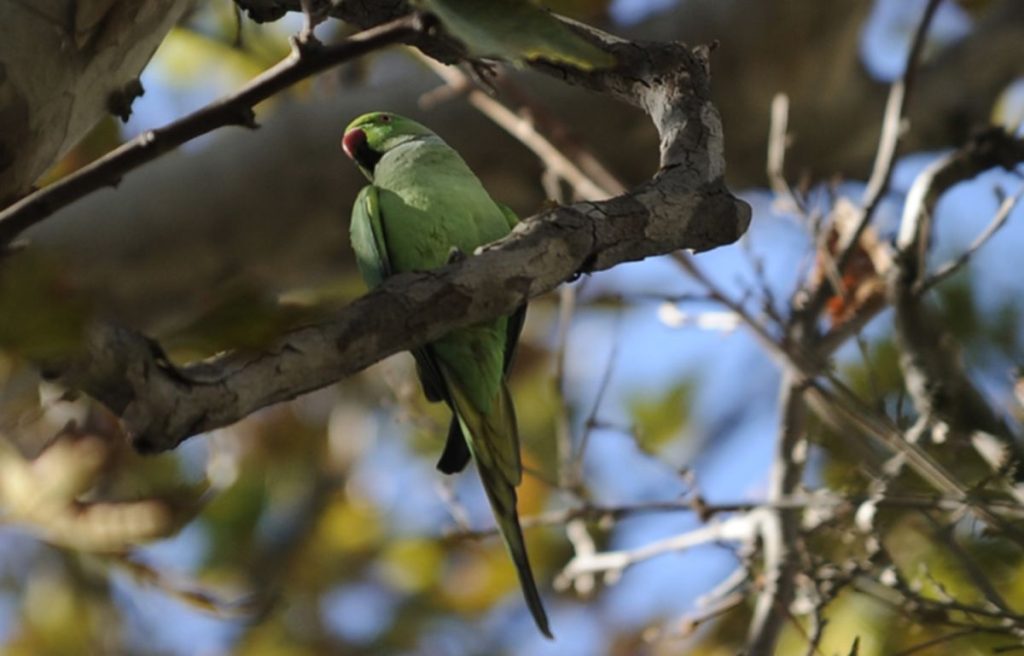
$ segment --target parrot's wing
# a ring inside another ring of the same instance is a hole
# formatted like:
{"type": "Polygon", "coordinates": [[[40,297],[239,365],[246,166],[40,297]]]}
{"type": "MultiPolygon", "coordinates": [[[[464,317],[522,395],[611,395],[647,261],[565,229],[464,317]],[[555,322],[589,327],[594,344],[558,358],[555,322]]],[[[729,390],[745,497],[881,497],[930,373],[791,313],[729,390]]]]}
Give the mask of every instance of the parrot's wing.
{"type": "MultiPolygon", "coordinates": [[[[437,464],[437,468],[444,473],[450,474],[462,471],[468,463],[471,456],[457,418],[453,417],[442,454],[437,464]]],[[[504,371],[506,375],[514,357],[516,348],[525,319],[527,307],[525,304],[507,319],[506,339],[503,363],[504,371]]],[[[432,355],[428,353],[422,355],[414,351],[417,362],[417,369],[428,399],[435,401],[428,390],[428,384],[424,376],[425,371],[437,371],[435,361],[431,361],[432,355]],[[420,359],[430,361],[423,364],[420,359]]],[[[442,398],[452,405],[448,398],[447,391],[443,389],[443,381],[441,381],[443,394],[442,398]]]]}
{"type": "Polygon", "coordinates": [[[472,456],[457,416],[453,412],[444,448],[435,468],[446,474],[452,474],[462,471],[467,465],[472,456]]]}
{"type": "MultiPolygon", "coordinates": [[[[510,367],[525,319],[526,311],[526,306],[525,304],[519,308],[508,318],[507,331],[507,339],[505,347],[504,364],[504,369],[506,373],[510,367]]],[[[519,222],[519,218],[515,212],[507,206],[501,203],[496,203],[507,222],[510,229],[513,229],[519,222]]]]}
{"type": "Polygon", "coordinates": [[[453,413],[444,448],[436,466],[438,470],[446,474],[453,474],[463,470],[469,462],[471,456],[454,408],[451,401],[435,355],[429,345],[411,351],[417,363],[417,372],[426,397],[431,402],[445,401],[452,409],[453,413]]]}
{"type": "Polygon", "coordinates": [[[514,228],[519,222],[519,217],[511,208],[501,203],[496,203],[497,205],[502,212],[507,222],[510,229],[514,228]]]}
{"type": "MultiPolygon", "coordinates": [[[[444,449],[437,463],[437,468],[444,473],[450,474],[462,471],[469,462],[471,455],[457,417],[453,416],[449,429],[444,449]]],[[[428,348],[413,352],[417,362],[417,369],[427,398],[432,401],[444,400],[451,405],[436,363],[428,348]],[[433,389],[440,389],[435,398],[429,388],[433,384],[433,389]]],[[[510,367],[525,319],[526,306],[525,304],[508,318],[503,368],[506,373],[510,367]]],[[[511,229],[520,221],[514,210],[503,204],[496,203],[511,229]]]]}
{"type": "Polygon", "coordinates": [[[523,304],[511,315],[507,318],[507,336],[504,355],[504,371],[506,375],[512,362],[519,339],[526,318],[527,305],[523,304]]]}
{"type": "Polygon", "coordinates": [[[372,289],[393,273],[384,234],[377,188],[372,185],[367,185],[360,192],[353,206],[350,228],[351,241],[359,270],[367,284],[372,289]]]}
{"type": "MultiPolygon", "coordinates": [[[[362,189],[354,203],[350,227],[351,239],[358,267],[368,286],[373,288],[393,273],[384,233],[384,221],[377,188],[372,185],[368,185],[362,189]]],[[[416,362],[418,376],[426,397],[431,402],[444,401],[451,405],[447,389],[435,356],[428,345],[411,350],[416,362]]],[[[463,436],[459,422],[453,417],[449,430],[445,448],[437,465],[442,472],[450,474],[463,470],[471,457],[463,436]]]]}
{"type": "MultiPolygon", "coordinates": [[[[490,412],[483,414],[475,407],[456,382],[450,382],[449,388],[455,412],[476,462],[480,478],[493,511],[500,532],[515,566],[525,600],[538,627],[547,637],[552,637],[547,617],[530,567],[523,534],[518,520],[516,486],[520,483],[522,470],[518,444],[518,436],[514,409],[507,386],[502,380],[497,397],[491,405],[490,412]]],[[[446,374],[447,381],[455,380],[446,374]]]]}
{"type": "MultiPolygon", "coordinates": [[[[457,418],[453,417],[448,433],[445,446],[437,465],[438,469],[447,474],[455,473],[463,470],[468,463],[471,456],[457,418]]],[[[524,303],[515,313],[508,317],[503,366],[506,375],[514,357],[515,351],[525,319],[527,307],[524,303]]],[[[443,381],[440,381],[443,396],[436,398],[431,397],[425,372],[438,372],[436,362],[428,348],[414,352],[421,381],[428,399],[435,401],[443,399],[451,405],[443,381]]]]}

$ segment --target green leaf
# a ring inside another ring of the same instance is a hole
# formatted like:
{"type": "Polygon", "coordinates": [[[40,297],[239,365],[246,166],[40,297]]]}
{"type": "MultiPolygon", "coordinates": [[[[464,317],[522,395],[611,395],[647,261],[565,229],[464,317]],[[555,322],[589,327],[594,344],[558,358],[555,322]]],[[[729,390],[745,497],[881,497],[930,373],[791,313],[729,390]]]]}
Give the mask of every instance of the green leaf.
{"type": "Polygon", "coordinates": [[[687,423],[695,385],[689,380],[683,380],[657,396],[647,397],[636,397],[629,402],[630,413],[636,427],[636,434],[638,442],[642,448],[650,452],[656,452],[677,436],[687,423]]]}
{"type": "Polygon", "coordinates": [[[520,67],[526,61],[542,60],[573,66],[582,70],[589,70],[612,67],[615,63],[615,58],[573,32],[566,23],[527,0],[418,0],[417,4],[437,16],[447,31],[464,44],[472,57],[502,59],[520,67]]]}

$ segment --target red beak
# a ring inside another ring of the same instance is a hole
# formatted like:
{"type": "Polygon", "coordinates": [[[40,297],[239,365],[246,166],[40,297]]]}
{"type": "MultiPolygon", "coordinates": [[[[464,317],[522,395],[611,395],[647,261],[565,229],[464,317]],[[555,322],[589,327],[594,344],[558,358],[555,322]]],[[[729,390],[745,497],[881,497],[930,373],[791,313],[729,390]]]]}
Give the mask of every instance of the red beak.
{"type": "Polygon", "coordinates": [[[366,145],[366,135],[363,130],[356,128],[345,133],[342,140],[342,147],[345,152],[351,159],[356,160],[356,154],[360,147],[366,145]]]}

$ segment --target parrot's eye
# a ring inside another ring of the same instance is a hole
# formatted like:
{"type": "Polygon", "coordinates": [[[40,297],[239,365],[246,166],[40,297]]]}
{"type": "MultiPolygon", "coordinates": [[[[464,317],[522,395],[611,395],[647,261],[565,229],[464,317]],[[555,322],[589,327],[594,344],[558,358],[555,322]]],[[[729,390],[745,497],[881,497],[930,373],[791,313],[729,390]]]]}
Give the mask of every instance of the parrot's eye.
{"type": "Polygon", "coordinates": [[[391,117],[392,116],[384,114],[386,115],[381,115],[380,120],[384,123],[388,123],[391,121],[391,117]]]}

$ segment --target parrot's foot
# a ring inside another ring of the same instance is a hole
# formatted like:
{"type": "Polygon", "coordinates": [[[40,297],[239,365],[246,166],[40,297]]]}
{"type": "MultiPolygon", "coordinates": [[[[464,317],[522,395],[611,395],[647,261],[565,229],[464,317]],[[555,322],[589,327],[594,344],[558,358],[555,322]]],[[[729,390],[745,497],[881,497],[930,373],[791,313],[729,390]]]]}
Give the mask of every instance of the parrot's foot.
{"type": "Polygon", "coordinates": [[[467,258],[466,254],[460,249],[456,246],[452,246],[449,250],[447,260],[447,264],[452,264],[457,263],[463,261],[467,258]]]}

